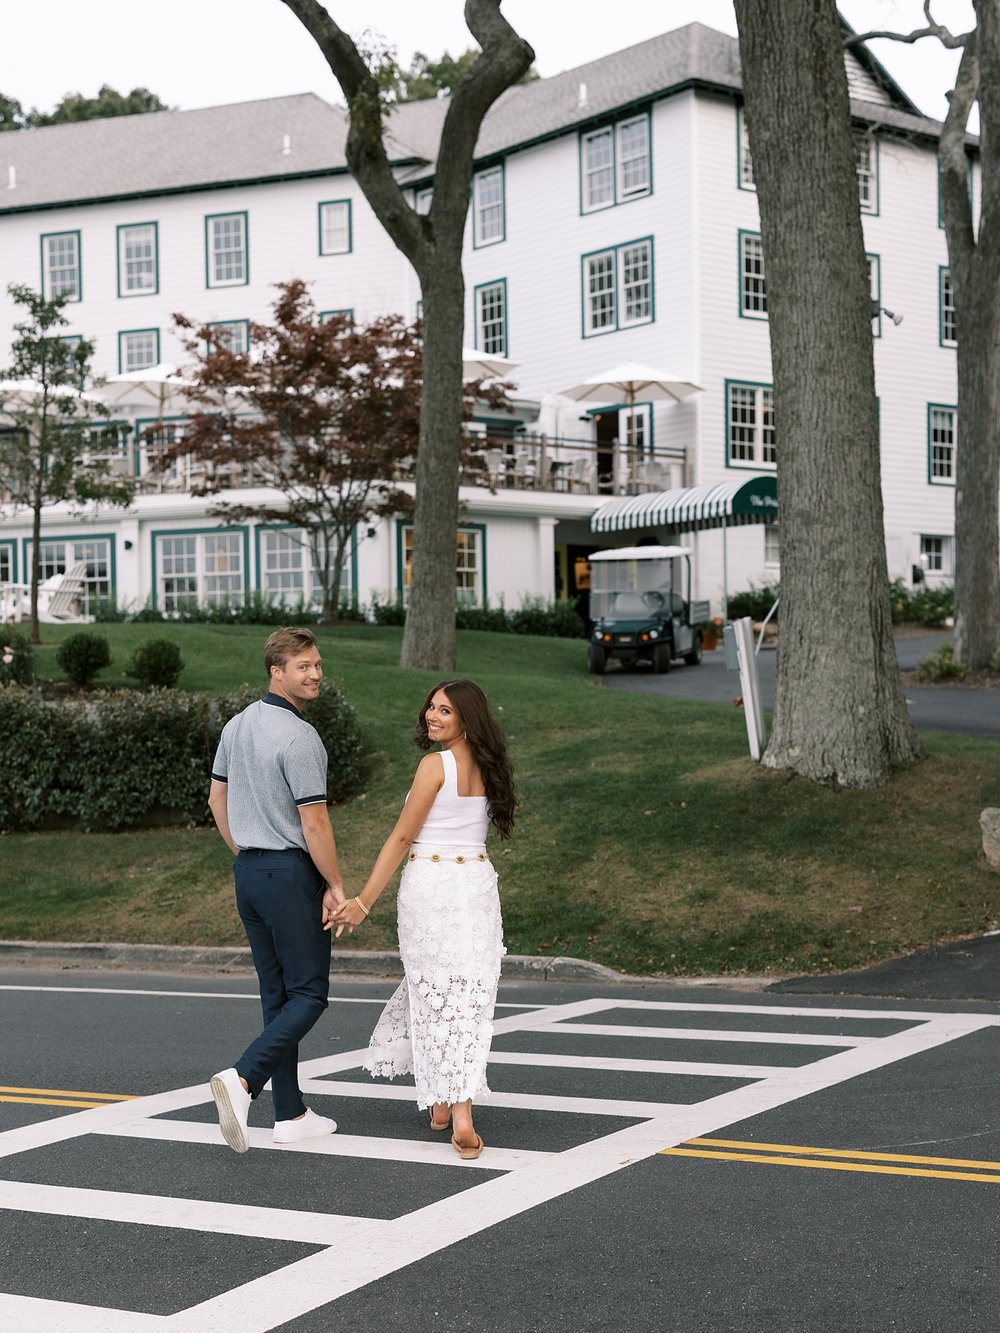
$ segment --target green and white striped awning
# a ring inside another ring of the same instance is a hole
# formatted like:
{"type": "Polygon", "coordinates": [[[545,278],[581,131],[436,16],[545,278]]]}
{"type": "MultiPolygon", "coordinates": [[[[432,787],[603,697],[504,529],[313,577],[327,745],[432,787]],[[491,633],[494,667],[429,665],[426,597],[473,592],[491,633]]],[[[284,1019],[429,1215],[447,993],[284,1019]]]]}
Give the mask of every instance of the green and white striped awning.
{"type": "Polygon", "coordinates": [[[672,528],[685,532],[750,523],[774,522],[778,514],[776,479],[773,474],[728,480],[719,483],[616,498],[599,507],[591,517],[591,530],[595,532],[613,532],[634,529],[672,528]]]}

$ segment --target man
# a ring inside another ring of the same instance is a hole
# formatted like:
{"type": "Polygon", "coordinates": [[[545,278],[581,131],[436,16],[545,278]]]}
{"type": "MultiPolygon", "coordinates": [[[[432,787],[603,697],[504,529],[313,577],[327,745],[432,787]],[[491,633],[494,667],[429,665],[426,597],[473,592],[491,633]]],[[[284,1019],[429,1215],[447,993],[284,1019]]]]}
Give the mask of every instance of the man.
{"type": "Polygon", "coordinates": [[[326,803],[328,757],[317,731],[300,716],[300,709],[319,693],[323,665],[312,630],[283,627],[270,635],[264,647],[264,664],[269,677],[269,692],[226,723],[213,764],[209,805],[220,834],[236,857],[234,872],[237,908],[247,935],[259,983],[265,1029],[233,1066],[213,1076],[210,1083],[223,1137],[232,1150],[245,1153],[249,1146],[247,1122],[251,1102],[271,1079],[275,1121],[273,1141],[284,1144],[335,1132],[336,1122],[306,1109],[297,1081],[298,1045],[328,1004],[331,937],[325,925],[344,896],[333,833],[326,803]]]}

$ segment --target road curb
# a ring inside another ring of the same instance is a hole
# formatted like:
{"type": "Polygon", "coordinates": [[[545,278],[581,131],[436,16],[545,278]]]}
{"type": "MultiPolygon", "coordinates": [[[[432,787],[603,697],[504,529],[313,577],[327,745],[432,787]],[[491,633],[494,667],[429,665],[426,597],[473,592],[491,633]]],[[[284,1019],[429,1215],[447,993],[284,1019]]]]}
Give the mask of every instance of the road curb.
{"type": "MultiPolygon", "coordinates": [[[[53,965],[68,969],[97,968],[233,972],[254,973],[249,947],[210,947],[112,943],[57,943],[41,941],[0,941],[0,964],[53,965]]],[[[568,980],[604,981],[617,984],[634,979],[601,964],[578,958],[506,955],[502,963],[502,977],[506,979],[563,981],[568,980]]],[[[335,977],[345,976],[402,977],[402,967],[398,952],[351,950],[334,947],[331,973],[335,977]]]]}

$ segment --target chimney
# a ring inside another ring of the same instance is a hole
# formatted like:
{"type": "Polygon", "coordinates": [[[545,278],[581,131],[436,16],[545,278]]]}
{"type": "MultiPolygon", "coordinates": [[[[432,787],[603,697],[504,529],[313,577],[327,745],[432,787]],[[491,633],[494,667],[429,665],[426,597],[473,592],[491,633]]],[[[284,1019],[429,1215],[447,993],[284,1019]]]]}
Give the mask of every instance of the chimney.
{"type": "Polygon", "coordinates": [[[10,191],[16,188],[16,170],[15,166],[11,165],[8,168],[8,183],[7,187],[10,191]]]}
{"type": "Polygon", "coordinates": [[[587,84],[584,82],[580,82],[578,89],[578,109],[583,110],[587,104],[587,84]]]}
{"type": "Polygon", "coordinates": [[[289,155],[291,152],[291,135],[287,133],[283,135],[282,151],[281,149],[282,155],[289,155]]]}

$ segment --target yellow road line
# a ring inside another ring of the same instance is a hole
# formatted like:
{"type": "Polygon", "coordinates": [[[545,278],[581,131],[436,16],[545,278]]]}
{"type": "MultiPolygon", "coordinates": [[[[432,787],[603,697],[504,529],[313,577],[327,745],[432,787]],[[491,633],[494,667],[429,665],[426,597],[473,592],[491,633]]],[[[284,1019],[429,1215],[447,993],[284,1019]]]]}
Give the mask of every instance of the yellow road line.
{"type": "Polygon", "coordinates": [[[77,1109],[90,1109],[109,1104],[105,1102],[96,1102],[50,1098],[12,1096],[8,1095],[0,1095],[0,1103],[17,1103],[44,1106],[56,1106],[71,1107],[77,1109]]]}
{"type": "Polygon", "coordinates": [[[75,1090],[21,1087],[14,1085],[0,1085],[0,1103],[11,1103],[46,1106],[59,1106],[77,1109],[93,1109],[102,1105],[136,1099],[130,1095],[101,1093],[75,1090]]]}
{"type": "Polygon", "coordinates": [[[668,1155],[802,1167],[817,1169],[925,1177],[996,1183],[1000,1184],[1000,1171],[994,1174],[985,1174],[970,1172],[952,1172],[931,1169],[870,1165],[850,1162],[761,1155],[756,1153],[740,1154],[733,1152],[714,1152],[696,1149],[670,1148],[661,1151],[661,1155],[668,1155]]]}
{"type": "Polygon", "coordinates": [[[1000,1171],[1000,1161],[989,1161],[862,1151],[748,1141],[736,1141],[714,1138],[693,1138],[685,1142],[685,1147],[700,1146],[712,1148],[728,1148],[756,1152],[791,1153],[808,1156],[820,1156],[903,1163],[921,1165],[952,1166],[1000,1171]]]}
{"type": "Polygon", "coordinates": [[[684,1145],[661,1150],[661,1155],[701,1158],[879,1174],[889,1174],[1000,1183],[1000,1162],[850,1150],[708,1138],[691,1138],[684,1145]],[[906,1165],[876,1165],[876,1163],[902,1163],[906,1165]],[[959,1170],[931,1169],[956,1166],[959,1170]]]}

